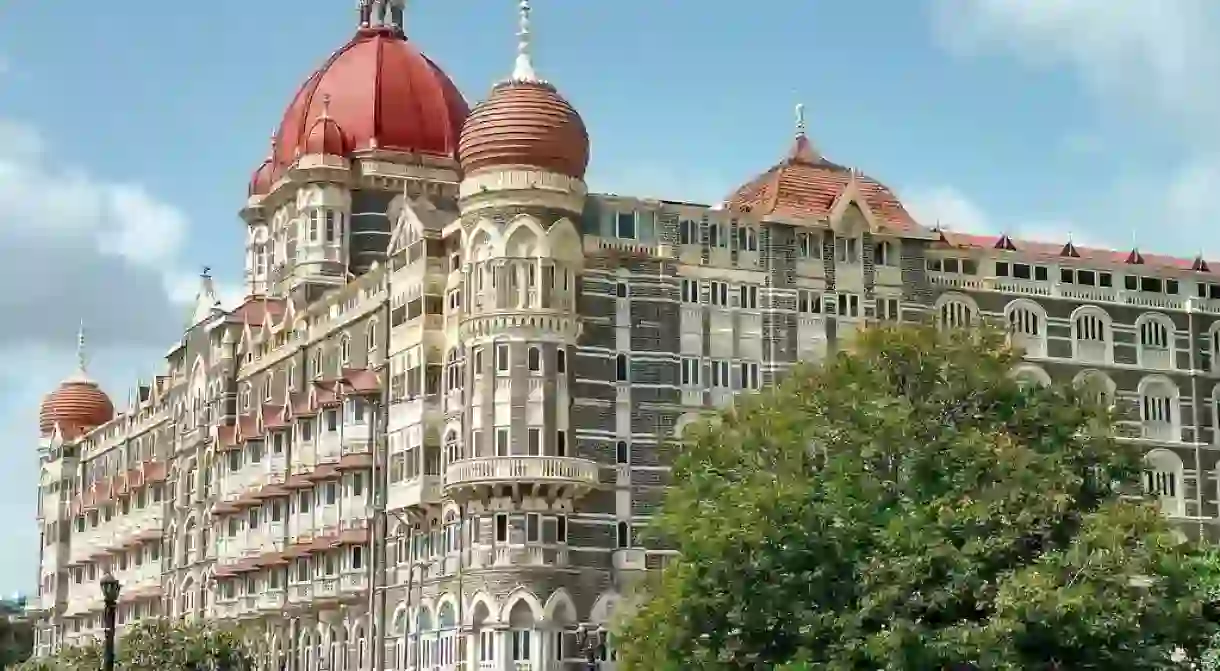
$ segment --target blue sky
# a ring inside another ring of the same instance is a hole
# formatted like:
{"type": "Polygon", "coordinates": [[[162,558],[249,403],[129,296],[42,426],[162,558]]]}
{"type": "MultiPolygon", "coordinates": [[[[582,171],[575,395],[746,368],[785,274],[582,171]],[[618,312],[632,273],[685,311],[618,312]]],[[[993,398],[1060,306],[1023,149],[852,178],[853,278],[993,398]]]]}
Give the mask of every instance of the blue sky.
{"type": "MultiPolygon", "coordinates": [[[[825,154],[889,184],[925,222],[958,228],[1128,246],[1192,255],[1201,250],[1220,253],[1211,231],[1211,196],[1220,186],[1220,92],[1220,6],[1203,0],[1116,3],[1099,0],[857,0],[853,2],[685,0],[534,0],[535,64],[580,109],[592,133],[592,189],[713,202],[782,156],[792,136],[794,104],[805,103],[810,135],[825,154]]],[[[121,404],[138,375],[147,378],[183,322],[198,267],[208,264],[226,285],[237,281],[241,260],[241,207],[249,174],[267,152],[269,138],[296,87],[355,27],[355,0],[165,2],[134,0],[89,8],[36,0],[0,0],[0,280],[9,286],[0,307],[0,508],[13,538],[0,556],[0,593],[35,584],[35,417],[39,396],[72,370],[75,323],[85,318],[90,334],[90,369],[121,404]]],[[[512,69],[516,10],[514,0],[415,0],[408,3],[408,33],[475,101],[512,69]]]]}

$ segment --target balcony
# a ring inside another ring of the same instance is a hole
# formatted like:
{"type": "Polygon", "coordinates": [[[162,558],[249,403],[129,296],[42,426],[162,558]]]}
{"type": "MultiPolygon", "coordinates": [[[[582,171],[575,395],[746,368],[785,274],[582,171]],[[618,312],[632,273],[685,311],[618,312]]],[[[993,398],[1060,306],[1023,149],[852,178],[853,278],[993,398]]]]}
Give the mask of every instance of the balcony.
{"type": "Polygon", "coordinates": [[[423,475],[415,478],[390,484],[389,488],[388,507],[393,510],[437,504],[441,502],[441,475],[423,475]]]}
{"type": "Polygon", "coordinates": [[[506,456],[502,457],[483,457],[452,462],[447,468],[444,488],[446,495],[459,499],[488,495],[502,487],[532,490],[532,494],[547,497],[578,497],[599,484],[599,467],[596,462],[582,458],[543,456],[506,456]]]}

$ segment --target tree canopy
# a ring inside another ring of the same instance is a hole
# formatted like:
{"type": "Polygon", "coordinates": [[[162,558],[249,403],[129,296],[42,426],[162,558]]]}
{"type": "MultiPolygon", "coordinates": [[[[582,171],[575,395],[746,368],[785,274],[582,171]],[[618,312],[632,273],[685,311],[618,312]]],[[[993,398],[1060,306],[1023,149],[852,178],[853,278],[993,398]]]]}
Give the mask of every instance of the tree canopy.
{"type": "Polygon", "coordinates": [[[998,331],[939,332],[929,326],[864,330],[850,350],[791,374],[776,388],[740,401],[685,439],[671,487],[651,532],[679,555],[645,587],[634,613],[620,627],[619,665],[629,670],[725,669],[926,670],[1177,669],[1200,659],[1216,627],[1202,615],[1215,562],[1175,533],[1153,503],[1136,495],[1142,464],[1137,446],[1113,438],[1109,408],[1101,406],[1093,389],[1023,384],[1010,374],[1020,359],[998,331]]]}
{"type": "MultiPolygon", "coordinates": [[[[240,671],[252,668],[257,657],[257,651],[246,643],[242,630],[234,625],[212,622],[188,623],[167,619],[144,620],[125,629],[116,644],[116,667],[125,671],[240,671]]],[[[102,650],[100,640],[92,640],[83,645],[63,647],[55,656],[48,658],[33,658],[17,667],[18,671],[96,671],[101,668],[102,650]]]]}

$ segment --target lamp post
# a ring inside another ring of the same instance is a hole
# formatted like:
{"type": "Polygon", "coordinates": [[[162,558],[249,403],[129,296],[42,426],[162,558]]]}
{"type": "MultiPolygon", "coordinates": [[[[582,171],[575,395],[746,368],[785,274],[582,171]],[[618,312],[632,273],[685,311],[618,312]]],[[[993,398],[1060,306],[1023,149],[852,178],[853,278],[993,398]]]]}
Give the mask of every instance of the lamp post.
{"type": "Polygon", "coordinates": [[[577,631],[577,648],[585,659],[587,671],[597,671],[599,664],[599,659],[604,652],[603,632],[600,628],[592,629],[582,624],[577,631]]]}
{"type": "Polygon", "coordinates": [[[117,603],[121,587],[118,581],[107,571],[101,579],[100,584],[104,603],[103,620],[104,633],[103,656],[103,671],[114,671],[115,663],[115,643],[116,615],[117,603]]]}

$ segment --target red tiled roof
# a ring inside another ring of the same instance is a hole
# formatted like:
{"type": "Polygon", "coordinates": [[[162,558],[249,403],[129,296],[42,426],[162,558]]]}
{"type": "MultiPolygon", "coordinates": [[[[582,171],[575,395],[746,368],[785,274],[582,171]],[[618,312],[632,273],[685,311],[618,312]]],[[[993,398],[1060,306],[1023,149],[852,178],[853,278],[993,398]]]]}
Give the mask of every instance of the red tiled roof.
{"type": "Polygon", "coordinates": [[[1189,259],[1164,255],[1142,253],[1138,248],[1124,251],[1078,246],[1071,242],[1059,243],[1013,239],[1006,235],[996,236],[969,234],[940,231],[940,243],[948,247],[979,250],[990,249],[1009,251],[1028,257],[1043,259],[1049,261],[1067,258],[1103,266],[1146,266],[1160,273],[1188,274],[1199,273],[1212,276],[1220,276],[1218,272],[1213,272],[1206,260],[1201,257],[1189,259]]]}
{"type": "Polygon", "coordinates": [[[808,219],[824,219],[830,215],[836,203],[853,182],[859,197],[873,214],[879,226],[894,232],[923,231],[893,193],[880,183],[851,169],[831,162],[818,154],[805,134],[801,133],[797,137],[787,157],[769,170],[736,190],[725,202],[730,210],[747,211],[762,217],[770,215],[808,219]]]}

